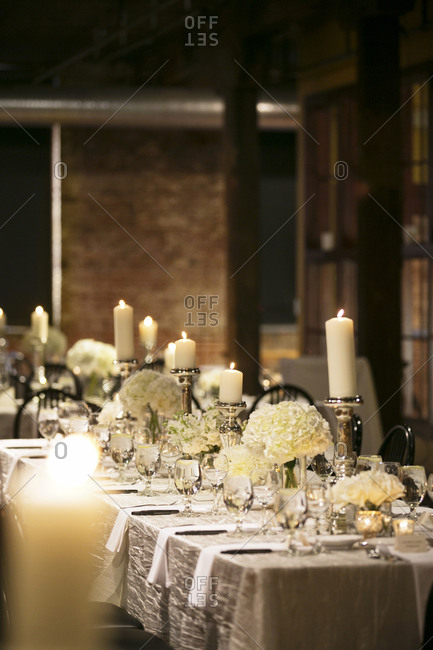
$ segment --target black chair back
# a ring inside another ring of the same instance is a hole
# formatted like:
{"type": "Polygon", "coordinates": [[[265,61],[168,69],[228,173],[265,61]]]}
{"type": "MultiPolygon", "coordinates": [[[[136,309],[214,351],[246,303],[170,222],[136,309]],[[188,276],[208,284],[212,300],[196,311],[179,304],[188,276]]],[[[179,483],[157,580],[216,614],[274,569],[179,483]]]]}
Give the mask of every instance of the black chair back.
{"type": "Polygon", "coordinates": [[[314,399],[305,390],[300,387],[290,384],[285,384],[283,385],[275,385],[270,388],[262,390],[256,397],[248,412],[249,415],[262,404],[277,404],[284,401],[298,401],[305,404],[314,405],[314,399]]]}
{"type": "Polygon", "coordinates": [[[82,385],[77,375],[64,364],[62,363],[55,363],[47,362],[45,365],[45,373],[49,386],[74,396],[77,399],[81,400],[83,395],[82,385]]]}
{"type": "Polygon", "coordinates": [[[361,452],[362,440],[363,429],[362,424],[362,420],[358,414],[353,414],[351,419],[352,425],[352,447],[354,452],[359,456],[361,452]]]}
{"type": "Polygon", "coordinates": [[[382,456],[383,461],[389,461],[400,462],[401,465],[413,465],[415,456],[415,440],[412,430],[408,424],[394,426],[388,433],[382,443],[377,453],[382,456]]]}

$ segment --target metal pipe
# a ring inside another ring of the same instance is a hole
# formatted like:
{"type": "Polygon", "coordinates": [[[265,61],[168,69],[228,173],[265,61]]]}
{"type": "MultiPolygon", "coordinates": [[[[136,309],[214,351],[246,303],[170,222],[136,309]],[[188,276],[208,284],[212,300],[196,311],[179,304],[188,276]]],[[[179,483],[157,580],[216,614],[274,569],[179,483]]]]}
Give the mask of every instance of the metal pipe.
{"type": "MultiPolygon", "coordinates": [[[[46,126],[58,123],[64,126],[91,127],[106,127],[212,129],[219,129],[223,126],[224,100],[214,92],[198,89],[143,88],[143,89],[74,90],[43,88],[27,88],[21,91],[0,95],[0,125],[46,126]]],[[[280,95],[275,99],[263,94],[258,100],[257,105],[259,127],[263,129],[294,130],[298,126],[299,106],[293,97],[280,95]]]]}

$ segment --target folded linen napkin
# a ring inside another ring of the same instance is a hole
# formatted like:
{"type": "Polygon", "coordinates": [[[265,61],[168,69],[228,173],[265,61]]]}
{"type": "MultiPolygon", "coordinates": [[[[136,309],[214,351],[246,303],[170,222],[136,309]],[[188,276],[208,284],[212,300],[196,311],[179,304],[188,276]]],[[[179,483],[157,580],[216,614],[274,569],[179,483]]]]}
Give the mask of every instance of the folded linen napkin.
{"type": "Polygon", "coordinates": [[[106,547],[109,551],[118,553],[121,550],[124,538],[125,535],[128,529],[128,522],[129,518],[128,513],[124,510],[120,509],[117,516],[116,520],[110,535],[106,543],[106,547]]]}
{"type": "Polygon", "coordinates": [[[253,543],[242,541],[237,543],[220,545],[213,545],[202,549],[197,562],[191,589],[188,596],[188,604],[195,607],[206,607],[211,601],[212,590],[215,582],[215,578],[211,577],[212,569],[215,557],[222,552],[231,551],[235,557],[237,551],[244,553],[249,551],[253,552],[266,551],[287,551],[287,544],[274,542],[275,543],[253,543]]]}

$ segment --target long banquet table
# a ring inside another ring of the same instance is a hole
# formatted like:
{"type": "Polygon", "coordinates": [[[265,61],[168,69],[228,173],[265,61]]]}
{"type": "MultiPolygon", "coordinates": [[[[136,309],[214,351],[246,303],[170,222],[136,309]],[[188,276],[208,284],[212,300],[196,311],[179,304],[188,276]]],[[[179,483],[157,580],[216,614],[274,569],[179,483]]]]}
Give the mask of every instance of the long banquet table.
{"type": "MultiPolygon", "coordinates": [[[[433,548],[422,556],[422,571],[415,572],[411,561],[390,562],[368,559],[363,550],[336,550],[318,555],[290,556],[285,551],[254,554],[216,555],[212,571],[216,607],[192,607],[188,605],[188,595],[200,551],[207,546],[234,541],[226,533],[217,535],[169,536],[167,545],[169,587],[148,583],[147,579],[160,530],[165,527],[186,524],[208,524],[215,521],[202,510],[210,508],[209,496],[204,493],[197,503],[198,512],[189,519],[177,515],[132,516],[129,508],[146,504],[174,503],[176,495],[143,498],[135,494],[105,494],[106,482],[101,475],[93,479],[104,489],[100,489],[102,523],[92,599],[120,604],[141,620],[146,629],[162,637],[176,649],[243,650],[251,648],[309,650],[316,647],[335,650],[414,649],[422,647],[422,628],[426,597],[433,582],[433,548]],[[127,513],[115,551],[107,550],[106,545],[115,524],[121,520],[120,511],[127,513]],[[419,576],[425,576],[420,586],[419,576]]],[[[43,458],[21,458],[30,453],[7,447],[28,446],[42,441],[0,441],[0,477],[3,490],[3,504],[9,497],[11,470],[18,471],[18,488],[25,483],[26,468],[33,472],[46,462],[43,458]]],[[[246,520],[252,522],[258,518],[259,512],[250,512],[246,520]]],[[[218,524],[231,521],[230,517],[218,517],[218,524]]]]}

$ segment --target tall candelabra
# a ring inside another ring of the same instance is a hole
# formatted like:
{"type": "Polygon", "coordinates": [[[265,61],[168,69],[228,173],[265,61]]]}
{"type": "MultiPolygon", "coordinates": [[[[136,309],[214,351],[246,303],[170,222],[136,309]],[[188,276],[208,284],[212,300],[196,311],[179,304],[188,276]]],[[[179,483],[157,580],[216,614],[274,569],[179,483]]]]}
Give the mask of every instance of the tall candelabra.
{"type": "Polygon", "coordinates": [[[334,398],[330,397],[325,400],[324,404],[334,409],[337,421],[337,442],[341,442],[345,444],[347,453],[351,454],[353,450],[353,439],[352,422],[353,410],[354,408],[363,404],[363,398],[359,395],[352,397],[347,397],[343,398],[339,397],[334,398]]]}
{"type": "Polygon", "coordinates": [[[171,370],[171,374],[175,375],[177,378],[182,390],[181,397],[181,408],[184,413],[192,413],[192,380],[194,376],[200,374],[200,368],[175,368],[171,370]]]}
{"type": "Polygon", "coordinates": [[[121,379],[121,386],[125,385],[124,384],[135,371],[138,365],[137,359],[133,359],[129,360],[114,360],[113,363],[116,366],[118,366],[121,379]]]}
{"type": "Polygon", "coordinates": [[[240,443],[242,434],[242,429],[236,418],[246,407],[246,402],[226,402],[216,401],[215,405],[223,416],[226,418],[220,427],[220,435],[223,447],[226,448],[231,447],[240,443]]]}

